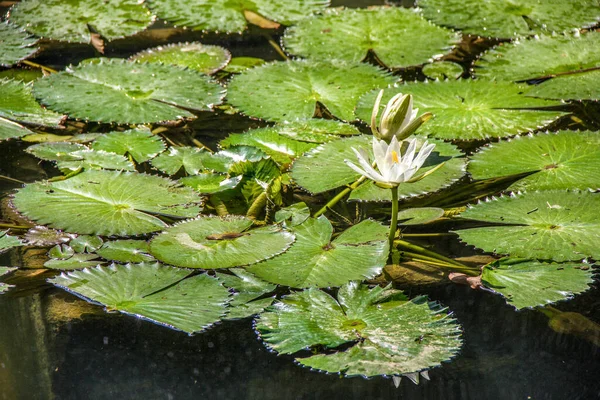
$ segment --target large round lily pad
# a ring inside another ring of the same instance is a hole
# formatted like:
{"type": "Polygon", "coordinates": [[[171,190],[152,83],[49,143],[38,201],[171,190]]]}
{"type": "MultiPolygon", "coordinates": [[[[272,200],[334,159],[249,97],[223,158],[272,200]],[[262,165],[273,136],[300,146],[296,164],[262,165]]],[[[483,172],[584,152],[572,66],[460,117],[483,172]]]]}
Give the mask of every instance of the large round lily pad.
{"type": "Polygon", "coordinates": [[[85,299],[103,305],[107,311],[118,311],[146,319],[176,329],[191,333],[201,331],[209,327],[225,315],[227,304],[230,300],[228,290],[216,279],[205,274],[190,276],[189,270],[163,266],[158,263],[150,264],[113,265],[106,267],[99,267],[66,273],[49,280],[53,284],[63,288],[85,299]]]}
{"type": "Polygon", "coordinates": [[[432,24],[410,9],[395,7],[379,7],[366,9],[329,9],[323,15],[305,19],[287,30],[283,39],[284,48],[291,53],[312,59],[325,61],[336,59],[352,62],[361,62],[372,50],[380,60],[389,68],[398,68],[425,63],[433,57],[450,51],[455,44],[460,41],[460,35],[444,28],[432,24]],[[416,47],[413,43],[420,43],[416,47]]]}
{"type": "Polygon", "coordinates": [[[469,162],[468,169],[474,179],[483,179],[520,174],[533,171],[538,171],[512,184],[508,189],[517,190],[581,189],[600,189],[600,132],[593,132],[561,131],[557,133],[540,133],[533,136],[518,136],[509,141],[490,144],[474,155],[469,162]]]}
{"type": "Polygon", "coordinates": [[[417,5],[422,8],[425,17],[442,26],[448,26],[459,29],[466,33],[483,36],[505,38],[543,33],[561,32],[594,25],[600,18],[600,9],[596,0],[571,0],[567,1],[559,0],[462,0],[418,0],[417,5]]]}
{"type": "Polygon", "coordinates": [[[295,359],[302,365],[327,372],[367,376],[408,374],[437,366],[456,355],[461,345],[459,325],[438,306],[428,302],[425,296],[409,300],[400,292],[389,288],[375,287],[371,289],[356,282],[351,282],[340,288],[336,299],[321,290],[313,288],[288,296],[261,314],[256,323],[256,329],[269,347],[282,354],[294,353],[309,347],[332,349],[341,346],[337,351],[319,352],[315,355],[295,359]]]}
{"type": "Polygon", "coordinates": [[[62,72],[48,76],[35,82],[34,91],[36,97],[50,108],[65,113],[74,118],[103,122],[112,122],[126,124],[136,124],[178,119],[195,116],[188,109],[199,111],[210,111],[213,105],[220,103],[224,93],[224,89],[204,74],[174,66],[131,62],[118,59],[102,59],[97,63],[84,64],[62,72]]]}
{"type": "Polygon", "coordinates": [[[590,32],[579,36],[569,35],[543,36],[510,43],[504,43],[485,53],[480,59],[476,61],[474,71],[477,76],[491,79],[511,81],[521,81],[581,70],[600,66],[600,32],[590,32]]]}
{"type": "Polygon", "coordinates": [[[257,14],[272,21],[282,23],[287,25],[297,21],[328,6],[330,0],[243,0],[239,1],[219,0],[148,0],[149,7],[161,18],[176,24],[190,27],[194,29],[220,31],[229,33],[236,32],[241,32],[246,29],[248,18],[252,18],[248,13],[257,14]]]}
{"type": "MultiPolygon", "coordinates": [[[[492,137],[506,137],[537,129],[552,122],[564,113],[557,111],[535,110],[533,109],[560,105],[560,102],[530,98],[523,95],[528,89],[527,85],[521,85],[509,82],[498,82],[482,80],[465,80],[449,81],[432,81],[424,83],[409,83],[385,90],[381,103],[383,105],[397,93],[411,94],[414,99],[414,105],[421,112],[431,112],[434,117],[420,127],[419,133],[442,139],[465,140],[486,139],[492,137]]],[[[364,121],[370,121],[373,105],[378,92],[373,90],[361,98],[356,111],[357,116],[364,121]]]]}
{"type": "Polygon", "coordinates": [[[336,238],[332,240],[333,228],[330,222],[322,215],[317,219],[311,218],[292,229],[297,239],[292,247],[285,253],[274,258],[247,268],[252,273],[267,281],[293,287],[301,288],[314,286],[319,287],[339,286],[351,280],[360,280],[372,278],[381,272],[386,263],[389,252],[388,237],[388,227],[371,220],[366,220],[348,229],[336,238]]]}
{"type": "Polygon", "coordinates": [[[154,18],[142,2],[135,0],[25,0],[18,3],[10,11],[10,21],[21,26],[38,36],[58,40],[82,43],[88,43],[91,39],[91,32],[96,32],[108,40],[112,40],[132,35],[144,29],[152,23],[154,18]]]}
{"type": "Polygon", "coordinates": [[[22,60],[31,56],[38,51],[38,48],[34,47],[38,40],[33,38],[29,34],[22,29],[6,22],[0,22],[0,66],[9,67],[22,60]]]}
{"type": "Polygon", "coordinates": [[[19,122],[54,127],[58,127],[64,117],[61,115],[41,107],[31,93],[32,86],[16,80],[8,79],[0,79],[0,117],[19,122]]]}
{"type": "Polygon", "coordinates": [[[187,221],[172,227],[155,237],[151,242],[151,253],[158,259],[167,263],[181,267],[194,268],[214,269],[248,265],[270,258],[285,251],[294,242],[294,235],[276,225],[266,226],[261,228],[251,229],[253,222],[248,218],[234,215],[226,217],[207,216],[191,221],[187,221]]]}
{"type": "Polygon", "coordinates": [[[484,266],[482,274],[482,283],[487,287],[503,295],[508,303],[518,309],[542,306],[562,300],[568,299],[579,293],[588,290],[593,280],[593,271],[589,264],[577,263],[543,263],[535,260],[511,259],[503,259],[484,266]]]}
{"type": "Polygon", "coordinates": [[[179,187],[177,183],[161,177],[136,173],[89,170],[66,180],[53,182],[41,182],[28,184],[14,195],[13,203],[20,212],[29,218],[43,224],[48,224],[54,228],[85,234],[112,235],[133,235],[157,231],[169,226],[158,217],[180,218],[193,217],[198,214],[200,198],[191,188],[179,187]]]}
{"type": "Polygon", "coordinates": [[[245,71],[233,78],[228,87],[228,101],[247,115],[274,121],[289,121],[312,118],[319,102],[324,105],[331,114],[343,120],[349,121],[356,120],[353,111],[360,96],[373,88],[385,87],[397,80],[378,68],[367,64],[350,64],[301,61],[289,61],[265,64],[245,71]]]}
{"type": "Polygon", "coordinates": [[[597,211],[600,206],[600,195],[588,192],[570,192],[554,190],[550,191],[533,192],[497,198],[475,205],[462,213],[461,217],[499,225],[459,230],[456,232],[464,242],[489,252],[500,254],[509,254],[513,257],[533,258],[546,260],[563,261],[583,259],[587,257],[600,258],[600,249],[597,244],[600,240],[600,215],[597,211]]]}
{"type": "Polygon", "coordinates": [[[142,62],[157,62],[189,68],[207,74],[212,74],[225,67],[231,58],[231,53],[226,49],[222,47],[214,45],[207,45],[196,42],[190,43],[180,43],[161,46],[143,51],[132,56],[131,59],[142,62]]]}

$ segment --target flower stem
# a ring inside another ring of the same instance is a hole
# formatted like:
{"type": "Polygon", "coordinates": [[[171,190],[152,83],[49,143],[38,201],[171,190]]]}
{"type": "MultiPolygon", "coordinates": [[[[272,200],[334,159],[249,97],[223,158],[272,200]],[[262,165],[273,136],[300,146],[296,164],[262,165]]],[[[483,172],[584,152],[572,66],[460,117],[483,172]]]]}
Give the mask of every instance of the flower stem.
{"type": "Polygon", "coordinates": [[[452,259],[414,244],[412,243],[401,240],[396,240],[394,243],[401,248],[411,251],[415,253],[440,260],[459,267],[468,268],[468,267],[452,259]]]}
{"type": "Polygon", "coordinates": [[[361,176],[361,177],[354,182],[354,183],[347,187],[330,200],[329,202],[315,213],[314,216],[316,218],[325,213],[329,209],[333,207],[336,204],[348,194],[366,180],[366,176],[361,176]]]}
{"type": "Polygon", "coordinates": [[[391,188],[392,194],[392,202],[391,219],[389,237],[389,247],[391,252],[394,244],[394,240],[397,228],[398,222],[398,186],[396,186],[391,188]]]}
{"type": "Polygon", "coordinates": [[[477,276],[480,274],[480,270],[476,268],[470,268],[466,266],[460,266],[443,261],[436,258],[430,257],[420,254],[409,252],[402,251],[400,254],[404,258],[414,261],[421,262],[426,264],[433,265],[439,267],[443,269],[448,269],[461,272],[471,276],[477,276]]]}

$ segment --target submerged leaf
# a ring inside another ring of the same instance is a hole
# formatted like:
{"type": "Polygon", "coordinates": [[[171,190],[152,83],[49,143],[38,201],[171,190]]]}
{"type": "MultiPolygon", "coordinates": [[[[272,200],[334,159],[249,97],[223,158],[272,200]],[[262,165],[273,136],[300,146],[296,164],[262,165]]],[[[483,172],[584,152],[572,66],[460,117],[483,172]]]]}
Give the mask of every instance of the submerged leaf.
{"type": "Polygon", "coordinates": [[[251,219],[245,217],[232,215],[227,217],[206,216],[192,221],[187,221],[172,227],[152,239],[150,246],[152,255],[163,262],[182,267],[210,269],[227,268],[252,264],[274,256],[283,252],[294,242],[294,235],[274,225],[251,229],[253,223],[251,219]]]}
{"type": "Polygon", "coordinates": [[[570,192],[554,190],[551,191],[532,192],[514,196],[497,198],[475,205],[462,213],[460,217],[501,225],[465,229],[456,231],[462,240],[483,250],[500,254],[509,254],[513,257],[531,258],[558,261],[579,260],[587,257],[600,258],[600,250],[597,245],[600,239],[600,216],[597,212],[600,206],[600,195],[588,192],[570,192]]]}
{"type": "MultiPolygon", "coordinates": [[[[0,266],[0,277],[2,277],[4,275],[8,274],[13,271],[17,269],[18,268],[14,268],[4,267],[0,266]]],[[[0,294],[1,294],[6,291],[12,287],[12,285],[8,285],[4,283],[0,282],[0,294]]]]}
{"type": "Polygon", "coordinates": [[[192,69],[205,74],[212,74],[225,67],[231,58],[231,53],[226,49],[222,47],[214,45],[207,45],[196,42],[184,43],[171,44],[150,49],[137,53],[130,58],[133,60],[143,62],[158,62],[192,69]]]}
{"type": "Polygon", "coordinates": [[[230,308],[226,319],[232,319],[245,318],[260,313],[274,301],[273,297],[269,297],[258,299],[260,297],[275,290],[276,286],[260,279],[240,268],[233,268],[228,270],[234,275],[223,273],[217,273],[216,277],[223,282],[225,286],[236,291],[231,302],[229,304],[230,308]]]}
{"type": "Polygon", "coordinates": [[[112,40],[132,35],[144,29],[152,23],[154,18],[147,8],[140,2],[136,0],[39,0],[23,0],[12,8],[10,14],[10,20],[38,36],[58,40],[82,43],[89,43],[92,39],[92,33],[96,32],[108,40],[112,40]]]}
{"type": "Polygon", "coordinates": [[[384,87],[394,82],[396,78],[389,75],[378,68],[367,64],[320,63],[307,61],[296,60],[294,61],[270,63],[244,71],[240,75],[234,76],[228,86],[228,98],[230,103],[247,115],[274,121],[293,121],[297,119],[306,119],[314,117],[318,102],[326,107],[331,114],[345,121],[355,121],[353,110],[360,96],[364,93],[375,88],[384,87]]]}
{"type": "Polygon", "coordinates": [[[551,264],[527,259],[522,260],[502,259],[487,265],[483,268],[482,283],[489,288],[503,295],[508,303],[517,309],[530,308],[541,306],[570,298],[574,295],[588,290],[593,280],[593,272],[590,265],[578,263],[551,264]]]}
{"type": "Polygon", "coordinates": [[[425,63],[433,57],[450,51],[455,44],[460,41],[460,35],[449,30],[432,24],[411,9],[396,7],[373,7],[368,9],[329,9],[323,15],[305,19],[287,30],[283,39],[283,45],[290,53],[316,60],[327,61],[335,59],[351,62],[359,62],[365,59],[369,51],[373,51],[378,58],[389,68],[401,68],[425,63]],[[416,47],[413,43],[420,43],[416,47]]]}
{"type": "Polygon", "coordinates": [[[406,374],[434,367],[456,355],[461,345],[459,325],[438,306],[427,301],[424,295],[409,301],[399,292],[389,288],[375,287],[371,289],[356,282],[351,282],[340,288],[336,299],[318,289],[313,288],[288,296],[261,314],[256,323],[256,327],[262,338],[270,348],[284,354],[290,354],[312,346],[324,346],[330,349],[347,344],[351,348],[295,359],[302,365],[327,372],[339,372],[345,375],[361,375],[365,376],[406,374]]]}
{"type": "Polygon", "coordinates": [[[51,108],[68,114],[74,118],[103,122],[112,122],[124,124],[137,124],[179,119],[195,116],[185,109],[200,111],[210,111],[214,105],[220,103],[224,94],[224,89],[204,74],[174,66],[131,62],[119,59],[101,59],[96,63],[87,63],[40,79],[34,83],[34,92],[41,102],[51,108]]]}
{"type": "Polygon", "coordinates": [[[142,263],[92,268],[61,275],[49,280],[53,284],[63,288],[87,300],[102,304],[109,311],[117,311],[136,316],[176,329],[191,333],[201,331],[209,327],[225,315],[229,296],[228,290],[221,285],[218,280],[205,274],[190,276],[190,271],[161,265],[157,263],[151,264],[142,263]]]}
{"type": "Polygon", "coordinates": [[[157,216],[176,218],[195,217],[199,212],[200,199],[191,188],[177,187],[177,183],[161,177],[136,173],[101,171],[90,170],[79,174],[69,179],[55,182],[42,182],[29,184],[15,194],[13,202],[17,209],[29,218],[52,227],[78,233],[105,235],[133,235],[157,231],[169,226],[157,216]]]}
{"type": "Polygon", "coordinates": [[[333,228],[330,222],[322,215],[319,219],[310,218],[301,224],[291,228],[296,237],[296,241],[288,251],[281,255],[261,263],[250,266],[246,269],[261,278],[270,282],[298,288],[311,287],[330,287],[339,286],[351,280],[368,279],[373,277],[380,273],[386,262],[389,252],[388,237],[388,228],[372,220],[366,220],[348,229],[336,238],[332,240],[333,228]]]}
{"type": "Polygon", "coordinates": [[[0,66],[9,67],[22,60],[31,56],[39,50],[33,46],[37,43],[37,39],[31,37],[28,33],[12,24],[5,22],[0,22],[0,66]]]}

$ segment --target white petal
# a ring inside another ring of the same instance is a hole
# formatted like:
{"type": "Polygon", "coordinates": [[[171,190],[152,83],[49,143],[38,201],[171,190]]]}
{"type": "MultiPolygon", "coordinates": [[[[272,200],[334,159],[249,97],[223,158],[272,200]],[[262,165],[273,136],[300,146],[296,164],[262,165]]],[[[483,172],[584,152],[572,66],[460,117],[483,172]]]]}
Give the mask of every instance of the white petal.
{"type": "Polygon", "coordinates": [[[415,154],[417,141],[416,137],[412,139],[408,140],[409,144],[407,149],[403,157],[402,156],[402,161],[405,165],[410,166],[413,162],[413,161],[415,154]]]}
{"type": "Polygon", "coordinates": [[[373,138],[373,152],[375,160],[375,161],[379,167],[379,162],[385,158],[385,154],[388,146],[386,142],[383,140],[378,140],[375,138],[373,138]]]}
{"type": "Polygon", "coordinates": [[[430,144],[426,141],[422,146],[417,157],[416,158],[412,163],[417,169],[421,167],[427,158],[433,150],[435,148],[435,144],[430,144]]]}
{"type": "Polygon", "coordinates": [[[383,176],[379,172],[372,167],[370,162],[368,159],[368,155],[365,150],[361,148],[360,153],[353,148],[358,157],[358,161],[364,173],[362,174],[369,178],[378,181],[383,181],[383,176]]]}

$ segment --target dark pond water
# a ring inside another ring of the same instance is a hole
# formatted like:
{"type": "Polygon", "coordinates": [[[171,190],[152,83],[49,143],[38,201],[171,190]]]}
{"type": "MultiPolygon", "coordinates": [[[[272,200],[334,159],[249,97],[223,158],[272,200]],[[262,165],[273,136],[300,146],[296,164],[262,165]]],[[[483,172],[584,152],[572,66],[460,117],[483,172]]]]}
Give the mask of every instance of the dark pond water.
{"type": "MultiPolygon", "coordinates": [[[[404,378],[397,389],[390,378],[341,378],[337,375],[326,375],[296,365],[291,357],[272,354],[258,341],[250,320],[223,323],[202,334],[191,336],[131,317],[107,313],[45,283],[46,275],[14,279],[15,289],[0,297],[0,399],[342,399],[593,399],[600,398],[600,335],[599,331],[558,333],[548,325],[548,317],[537,311],[516,312],[497,296],[454,285],[444,285],[419,291],[448,306],[464,329],[462,350],[454,360],[430,371],[430,381],[422,379],[419,386],[404,378]]],[[[24,145],[16,140],[0,145],[0,173],[27,181],[44,178],[57,171],[44,170],[35,159],[22,153],[24,145]]],[[[250,55],[276,60],[277,56],[262,37],[220,39],[187,32],[182,38],[220,44],[230,49],[235,56],[250,55]]],[[[600,290],[597,286],[571,301],[557,304],[557,308],[600,323],[600,290]]],[[[73,46],[49,57],[44,52],[36,62],[59,66],[95,55],[87,46],[73,46]]],[[[202,134],[226,134],[234,125],[236,130],[243,130],[253,122],[233,118],[223,121],[201,120],[202,134]]],[[[109,56],[126,56],[147,46],[141,41],[128,39],[109,48],[109,56]]],[[[17,251],[0,256],[0,265],[20,265],[17,251]]],[[[383,3],[372,1],[338,2],[334,5],[364,6],[383,3]]],[[[0,193],[8,193],[19,186],[0,181],[0,193]]],[[[410,6],[410,0],[396,3],[410,6]]]]}

